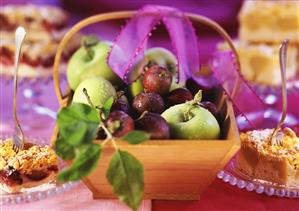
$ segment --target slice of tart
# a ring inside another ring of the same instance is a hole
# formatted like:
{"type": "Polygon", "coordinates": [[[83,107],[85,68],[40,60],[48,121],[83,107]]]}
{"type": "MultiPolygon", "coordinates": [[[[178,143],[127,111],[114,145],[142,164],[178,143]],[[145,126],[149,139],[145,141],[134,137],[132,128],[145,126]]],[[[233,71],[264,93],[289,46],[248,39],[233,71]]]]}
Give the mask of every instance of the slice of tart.
{"type": "MultiPolygon", "coordinates": [[[[274,44],[270,45],[264,44],[249,43],[239,40],[235,40],[234,43],[240,57],[241,68],[241,72],[245,78],[247,80],[254,83],[259,84],[273,86],[278,86],[281,82],[281,77],[279,59],[279,44],[274,44]]],[[[286,75],[286,79],[291,79],[295,77],[299,68],[298,59],[299,54],[298,49],[294,46],[289,46],[287,52],[286,75]]],[[[217,46],[218,50],[229,50],[228,44],[224,43],[219,43],[217,46]]]]}
{"type": "Polygon", "coordinates": [[[241,11],[239,15],[240,23],[239,36],[241,40],[251,42],[279,43],[283,40],[287,38],[289,39],[291,43],[299,43],[299,1],[285,1],[281,0],[273,1],[248,1],[250,0],[244,2],[241,11]]]}
{"type": "Polygon", "coordinates": [[[268,181],[279,184],[285,185],[288,187],[299,187],[299,139],[293,131],[289,128],[285,128],[278,132],[275,138],[280,139],[281,143],[280,145],[271,145],[271,136],[274,129],[255,130],[246,132],[241,134],[241,149],[237,157],[237,169],[241,172],[252,178],[268,181]]]}
{"type": "Polygon", "coordinates": [[[14,34],[15,29],[20,25],[24,27],[28,32],[25,39],[32,41],[32,40],[37,41],[35,40],[47,41],[52,40],[53,34],[54,33],[63,29],[67,26],[68,20],[68,14],[63,10],[58,7],[51,6],[47,5],[41,5],[41,6],[30,4],[26,4],[22,5],[6,5],[1,7],[0,14],[0,21],[1,39],[6,39],[10,36],[14,34]]]}
{"type": "Polygon", "coordinates": [[[53,150],[48,146],[40,146],[26,143],[24,149],[16,153],[12,148],[12,142],[10,139],[0,143],[0,190],[11,193],[19,192],[24,188],[28,188],[35,187],[48,182],[55,180],[58,169],[58,161],[56,156],[53,150]]]}
{"type": "MultiPolygon", "coordinates": [[[[22,5],[5,5],[0,11],[0,31],[1,35],[0,46],[0,75],[9,76],[13,76],[14,70],[14,66],[15,30],[20,25],[26,29],[27,33],[23,46],[23,50],[20,61],[19,70],[19,76],[22,78],[33,78],[50,76],[52,73],[52,67],[57,50],[60,41],[67,31],[68,17],[67,13],[63,10],[57,7],[49,6],[40,6],[28,4],[22,5]]],[[[65,66],[68,59],[72,54],[80,45],[80,35],[78,32],[70,41],[64,50],[61,63],[63,64],[62,70],[66,70],[65,66]]]]}
{"type": "MultiPolygon", "coordinates": [[[[49,42],[37,41],[29,41],[25,40],[19,66],[19,75],[21,78],[24,77],[30,78],[48,76],[52,74],[52,67],[59,43],[59,41],[53,40],[49,42]]],[[[13,64],[14,60],[15,46],[14,39],[2,39],[0,43],[0,66],[1,64],[0,73],[1,75],[12,76],[14,72],[14,66],[13,64]]],[[[78,47],[80,42],[80,35],[75,36],[67,46],[63,53],[61,65],[65,65],[67,60],[78,47]]],[[[60,68],[64,70],[66,68],[60,68]]]]}

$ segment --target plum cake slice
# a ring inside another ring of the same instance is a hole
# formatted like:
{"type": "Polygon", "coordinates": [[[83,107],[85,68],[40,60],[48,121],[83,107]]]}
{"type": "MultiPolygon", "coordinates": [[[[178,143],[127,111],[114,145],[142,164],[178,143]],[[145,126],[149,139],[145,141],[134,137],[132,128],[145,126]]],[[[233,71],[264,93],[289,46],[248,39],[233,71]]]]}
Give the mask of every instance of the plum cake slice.
{"type": "Polygon", "coordinates": [[[48,146],[40,146],[29,143],[26,143],[24,149],[16,153],[12,148],[12,140],[6,140],[0,143],[0,189],[6,192],[13,193],[21,191],[21,189],[34,187],[55,180],[56,175],[58,171],[58,161],[56,156],[53,150],[48,146]]]}
{"type": "Polygon", "coordinates": [[[276,137],[281,139],[281,145],[272,145],[270,141],[273,129],[255,130],[246,132],[241,134],[241,149],[237,157],[237,169],[247,175],[253,178],[269,181],[279,184],[285,185],[289,187],[299,187],[299,139],[293,131],[288,128],[284,128],[283,130],[279,131],[276,137]]]}

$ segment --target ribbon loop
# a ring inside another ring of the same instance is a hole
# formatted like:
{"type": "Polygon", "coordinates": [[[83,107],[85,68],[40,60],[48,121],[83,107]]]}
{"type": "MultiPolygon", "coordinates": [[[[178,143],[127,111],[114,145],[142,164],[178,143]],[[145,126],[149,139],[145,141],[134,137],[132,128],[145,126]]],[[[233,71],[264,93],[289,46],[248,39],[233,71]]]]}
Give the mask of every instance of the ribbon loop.
{"type": "Polygon", "coordinates": [[[197,37],[191,22],[182,12],[177,9],[170,7],[151,5],[147,5],[138,11],[136,15],[130,19],[130,20],[117,37],[108,56],[108,63],[115,73],[128,84],[137,79],[140,73],[136,75],[131,74],[133,69],[133,66],[140,57],[144,55],[144,51],[151,32],[160,22],[164,23],[168,32],[172,42],[172,46],[178,61],[177,67],[178,71],[178,78],[177,82],[182,82],[186,80],[190,77],[191,73],[196,73],[199,69],[199,55],[197,37]]]}

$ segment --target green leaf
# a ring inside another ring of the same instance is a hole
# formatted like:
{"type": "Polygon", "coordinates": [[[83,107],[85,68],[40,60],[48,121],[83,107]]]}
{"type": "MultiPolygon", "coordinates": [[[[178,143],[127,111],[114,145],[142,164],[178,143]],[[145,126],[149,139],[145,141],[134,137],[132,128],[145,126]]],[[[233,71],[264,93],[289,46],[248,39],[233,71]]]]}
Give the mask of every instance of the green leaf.
{"type": "Polygon", "coordinates": [[[122,137],[122,139],[126,141],[130,144],[138,144],[145,141],[150,139],[150,135],[147,133],[139,130],[135,130],[130,132],[129,133],[122,137]]]}
{"type": "Polygon", "coordinates": [[[143,167],[141,163],[132,155],[124,151],[119,150],[114,153],[113,157],[112,157],[107,171],[106,176],[109,182],[112,186],[114,193],[118,195],[119,200],[125,203],[134,210],[137,210],[142,200],[143,192],[144,188],[143,173],[143,167]]]}
{"type": "Polygon", "coordinates": [[[111,108],[114,102],[114,98],[112,97],[110,97],[104,104],[102,109],[105,117],[107,118],[109,116],[111,108]]]}
{"type": "Polygon", "coordinates": [[[58,178],[61,182],[72,181],[80,180],[82,178],[87,175],[95,169],[98,163],[99,157],[100,159],[101,149],[101,145],[95,144],[86,144],[76,149],[76,157],[73,163],[69,168],[62,171],[58,176],[58,178]]]}
{"type": "Polygon", "coordinates": [[[60,132],[60,134],[65,141],[69,144],[73,146],[78,146],[82,144],[91,143],[96,136],[98,128],[100,121],[99,115],[97,109],[91,107],[85,104],[79,103],[72,103],[71,105],[65,108],[61,109],[58,114],[57,121],[60,132]]]}
{"type": "Polygon", "coordinates": [[[75,152],[74,147],[67,143],[67,141],[65,141],[65,139],[60,136],[59,136],[55,144],[55,150],[56,154],[64,160],[70,160],[74,158],[75,156],[75,152]]]}

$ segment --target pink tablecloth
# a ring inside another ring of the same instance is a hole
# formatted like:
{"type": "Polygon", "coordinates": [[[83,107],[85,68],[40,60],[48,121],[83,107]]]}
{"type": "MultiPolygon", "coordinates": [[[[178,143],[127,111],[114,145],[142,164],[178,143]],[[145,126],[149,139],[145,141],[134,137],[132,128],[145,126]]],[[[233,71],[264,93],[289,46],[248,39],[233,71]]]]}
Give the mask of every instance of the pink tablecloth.
{"type": "Polygon", "coordinates": [[[153,201],[152,206],[153,211],[183,211],[181,210],[196,211],[200,210],[207,211],[271,211],[299,211],[299,199],[292,199],[273,197],[269,197],[263,194],[258,194],[254,192],[249,192],[245,190],[241,190],[236,187],[230,185],[223,182],[218,179],[216,179],[205,192],[201,195],[201,199],[198,201],[153,201]]]}
{"type": "MultiPolygon", "coordinates": [[[[94,211],[92,210],[101,211],[129,211],[130,209],[126,206],[116,200],[93,200],[91,192],[86,188],[82,183],[70,190],[60,195],[53,196],[43,200],[25,204],[14,205],[0,206],[0,211],[94,211]]],[[[139,211],[151,211],[151,200],[145,200],[140,207],[139,211]]]]}
{"type": "MultiPolygon", "coordinates": [[[[269,197],[265,195],[260,195],[253,192],[248,192],[229,185],[217,179],[212,184],[202,195],[200,201],[151,201],[147,200],[142,203],[140,210],[145,211],[153,210],[156,211],[177,211],[186,210],[191,211],[204,210],[211,211],[215,210],[232,211],[250,211],[254,210],[259,211],[274,211],[278,210],[295,211],[299,210],[299,199],[289,199],[273,197],[269,197]]],[[[82,183],[76,187],[63,194],[51,197],[44,200],[35,202],[28,204],[13,205],[0,207],[0,211],[41,211],[39,210],[48,211],[91,211],[95,210],[100,211],[120,211],[129,210],[126,206],[120,203],[116,200],[93,200],[91,193],[82,183]]]]}

